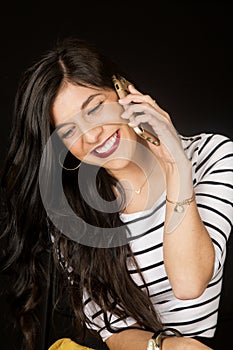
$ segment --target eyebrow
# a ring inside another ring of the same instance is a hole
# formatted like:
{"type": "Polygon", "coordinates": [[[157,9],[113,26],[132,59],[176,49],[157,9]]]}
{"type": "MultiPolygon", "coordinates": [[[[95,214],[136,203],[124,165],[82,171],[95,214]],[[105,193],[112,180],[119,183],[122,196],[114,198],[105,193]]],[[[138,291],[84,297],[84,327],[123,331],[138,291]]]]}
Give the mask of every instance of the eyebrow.
{"type": "MultiPolygon", "coordinates": [[[[102,95],[102,93],[95,93],[97,94],[93,94],[88,97],[82,104],[81,106],[81,110],[85,109],[92,100],[97,96],[102,95]]],[[[59,124],[56,128],[56,132],[57,131],[64,126],[69,124],[72,122],[67,122],[59,124]]]]}
{"type": "Polygon", "coordinates": [[[101,93],[95,93],[97,94],[93,94],[88,97],[83,103],[81,106],[81,110],[87,107],[88,104],[92,101],[94,97],[101,95],[104,95],[101,93]]]}

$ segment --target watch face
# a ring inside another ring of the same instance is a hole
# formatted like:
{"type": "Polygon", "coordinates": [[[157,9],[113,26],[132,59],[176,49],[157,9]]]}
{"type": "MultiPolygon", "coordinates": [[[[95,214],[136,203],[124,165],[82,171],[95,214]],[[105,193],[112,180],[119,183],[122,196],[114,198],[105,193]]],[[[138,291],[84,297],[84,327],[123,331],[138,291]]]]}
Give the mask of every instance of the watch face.
{"type": "Polygon", "coordinates": [[[147,350],[160,350],[160,349],[156,344],[155,340],[153,339],[151,339],[148,341],[147,350]]]}

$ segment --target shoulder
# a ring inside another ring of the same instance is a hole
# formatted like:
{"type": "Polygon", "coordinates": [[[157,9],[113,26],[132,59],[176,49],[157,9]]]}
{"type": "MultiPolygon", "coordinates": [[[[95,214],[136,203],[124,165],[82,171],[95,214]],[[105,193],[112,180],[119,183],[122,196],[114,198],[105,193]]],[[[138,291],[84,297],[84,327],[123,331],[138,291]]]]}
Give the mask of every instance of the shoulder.
{"type": "Polygon", "coordinates": [[[197,156],[202,158],[208,155],[213,157],[217,156],[218,158],[225,155],[229,155],[233,158],[233,140],[229,137],[223,134],[207,133],[201,133],[194,135],[190,136],[186,136],[180,135],[181,141],[186,152],[191,158],[196,154],[197,156]]]}

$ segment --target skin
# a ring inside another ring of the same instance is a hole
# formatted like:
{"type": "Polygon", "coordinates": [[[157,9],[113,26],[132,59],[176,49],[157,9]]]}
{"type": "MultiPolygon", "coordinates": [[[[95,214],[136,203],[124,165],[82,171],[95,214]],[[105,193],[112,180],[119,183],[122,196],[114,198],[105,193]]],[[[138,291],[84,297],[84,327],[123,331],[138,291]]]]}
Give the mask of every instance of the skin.
{"type": "MultiPolygon", "coordinates": [[[[139,330],[127,330],[129,331],[124,331],[119,334],[116,334],[107,339],[106,343],[110,350],[115,350],[144,350],[147,348],[147,344],[150,338],[152,337],[153,333],[139,330]]],[[[162,350],[207,350],[211,348],[203,344],[196,340],[191,338],[177,337],[168,337],[163,340],[162,345],[162,350]]]]}
{"type": "Polygon", "coordinates": [[[88,124],[84,125],[80,111],[90,111],[94,110],[93,115],[97,114],[94,109],[102,103],[107,104],[113,102],[117,102],[117,98],[114,91],[104,90],[98,90],[91,88],[77,86],[67,83],[63,88],[54,103],[53,110],[55,128],[64,123],[68,124],[59,129],[58,133],[61,138],[72,129],[73,125],[72,120],[74,119],[77,124],[78,122],[79,133],[67,135],[63,140],[72,154],[82,161],[97,165],[103,165],[108,169],[115,173],[122,171],[125,167],[129,166],[128,162],[120,161],[119,158],[116,162],[114,157],[110,157],[103,159],[91,154],[91,151],[104,143],[110,137],[115,134],[119,128],[121,131],[121,138],[124,139],[136,141],[136,136],[132,129],[125,124],[109,124],[97,125],[88,130],[88,124]],[[81,128],[85,129],[80,132],[84,133],[79,138],[80,131],[81,128]],[[88,99],[89,97],[89,102],[85,103],[88,99]],[[95,96],[91,98],[90,96],[95,96]],[[85,107],[83,108],[83,103],[85,107]]]}
{"type": "MultiPolygon", "coordinates": [[[[79,160],[105,167],[111,173],[120,181],[126,181],[134,188],[138,188],[147,180],[143,187],[140,195],[127,195],[127,206],[124,210],[129,213],[147,209],[153,204],[166,189],[167,198],[174,202],[184,200],[192,197],[193,191],[191,164],[187,158],[179,138],[169,115],[148,95],[144,95],[132,86],[128,86],[130,94],[118,101],[123,108],[121,112],[122,124],[113,122],[95,125],[91,128],[86,125],[82,124],[81,112],[91,110],[100,104],[116,103],[118,99],[115,91],[85,87],[65,83],[56,98],[52,110],[55,127],[59,128],[58,133],[67,147],[79,160]],[[156,146],[138,137],[132,128],[144,122],[149,123],[160,140],[160,145],[156,146]],[[102,158],[92,151],[105,145],[117,132],[119,143],[114,151],[107,157],[102,158]],[[140,150],[139,143],[153,156],[153,170],[151,173],[151,157],[143,157],[140,150]],[[78,135],[69,131],[73,128],[75,115],[81,131],[78,135]],[[132,123],[131,118],[134,112],[144,112],[135,118],[132,123]],[[138,159],[144,162],[138,166],[138,159]],[[127,150],[127,157],[123,158],[127,150]],[[146,171],[149,175],[147,179],[146,171]]],[[[190,204],[186,205],[183,213],[174,215],[174,204],[167,202],[165,220],[163,249],[165,268],[174,293],[177,298],[184,299],[196,298],[203,293],[212,276],[214,268],[214,248],[210,237],[200,217],[195,199],[190,204]]],[[[133,330],[129,330],[111,336],[105,341],[111,350],[121,350],[128,349],[141,350],[146,349],[147,343],[152,333],[133,330]]],[[[164,340],[162,350],[175,349],[210,349],[193,339],[172,337],[164,340]]]]}
{"type": "Polygon", "coordinates": [[[119,122],[119,113],[123,113],[124,109],[118,104],[118,110],[116,110],[117,94],[112,90],[102,90],[78,86],[66,83],[61,90],[56,99],[53,106],[53,121],[58,134],[72,154],[82,161],[104,167],[120,181],[126,185],[126,192],[127,212],[141,211],[149,208],[162,193],[165,187],[164,178],[159,164],[153,155],[153,168],[150,161],[151,159],[151,151],[148,157],[145,150],[149,150],[148,143],[137,136],[132,127],[128,127],[128,119],[123,119],[119,122]],[[90,124],[84,122],[81,113],[87,114],[91,111],[94,110],[90,117],[95,121],[100,113],[105,118],[101,105],[98,110],[94,109],[102,103],[106,105],[112,104],[113,115],[115,113],[117,122],[99,124],[90,128],[90,124]],[[117,131],[120,133],[120,144],[116,151],[110,156],[103,158],[99,158],[96,154],[92,155],[92,151],[99,147],[104,145],[108,139],[112,137],[117,131]],[[139,201],[134,199],[131,189],[140,187],[145,182],[139,201]],[[152,167],[154,172],[150,177],[150,185],[147,179],[147,173],[151,172],[152,167]],[[142,145],[141,150],[138,150],[137,144],[142,145]],[[155,181],[157,182],[157,186],[151,186],[155,181]],[[140,166],[137,165],[139,159],[140,166]],[[154,195],[149,197],[149,193],[154,195]]]}

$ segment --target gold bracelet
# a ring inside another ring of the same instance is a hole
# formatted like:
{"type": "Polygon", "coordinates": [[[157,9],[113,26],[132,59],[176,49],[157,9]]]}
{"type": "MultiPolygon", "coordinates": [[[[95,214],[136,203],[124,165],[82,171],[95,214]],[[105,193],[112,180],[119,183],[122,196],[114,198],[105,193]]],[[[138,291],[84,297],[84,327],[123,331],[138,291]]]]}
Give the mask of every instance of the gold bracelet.
{"type": "Polygon", "coordinates": [[[149,339],[147,347],[147,350],[162,350],[162,342],[164,338],[171,336],[181,337],[182,335],[179,331],[173,328],[165,328],[167,329],[160,330],[154,333],[154,334],[151,339],[149,339]],[[167,334],[167,332],[171,332],[173,334],[167,334]]]}
{"type": "Polygon", "coordinates": [[[194,193],[192,196],[192,197],[179,202],[174,202],[170,200],[166,197],[166,201],[172,204],[175,204],[174,211],[180,213],[182,213],[184,210],[184,205],[190,205],[190,203],[194,201],[195,197],[194,193]]]}

